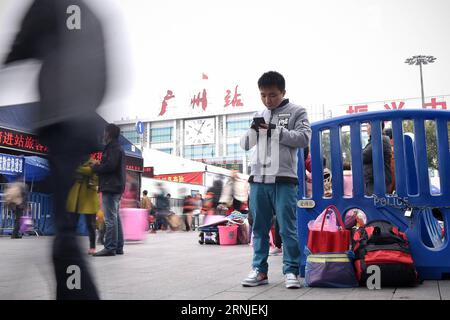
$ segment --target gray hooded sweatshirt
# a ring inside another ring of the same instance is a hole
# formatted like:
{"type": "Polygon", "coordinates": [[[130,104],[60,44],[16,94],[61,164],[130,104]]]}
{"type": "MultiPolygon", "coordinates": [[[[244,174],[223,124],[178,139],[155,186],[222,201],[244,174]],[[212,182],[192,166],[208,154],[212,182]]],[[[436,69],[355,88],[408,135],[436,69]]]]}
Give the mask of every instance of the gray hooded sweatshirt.
{"type": "Polygon", "coordinates": [[[310,125],[305,108],[291,103],[286,99],[275,109],[271,111],[267,109],[256,113],[254,117],[264,117],[266,123],[270,123],[275,125],[275,129],[268,130],[259,128],[258,132],[251,127],[241,139],[241,147],[247,151],[255,147],[251,159],[251,175],[248,182],[264,183],[288,182],[298,184],[297,170],[298,160],[297,154],[299,148],[304,148],[309,145],[311,134],[311,130],[310,125]]]}

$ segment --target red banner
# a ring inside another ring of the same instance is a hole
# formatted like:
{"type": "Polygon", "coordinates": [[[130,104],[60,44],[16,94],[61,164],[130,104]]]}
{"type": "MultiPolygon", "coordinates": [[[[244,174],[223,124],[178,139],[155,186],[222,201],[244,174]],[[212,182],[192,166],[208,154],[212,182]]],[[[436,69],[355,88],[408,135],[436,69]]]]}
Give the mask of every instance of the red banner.
{"type": "MultiPolygon", "coordinates": [[[[126,155],[125,157],[125,161],[126,169],[127,170],[131,171],[144,172],[143,162],[143,158],[138,158],[126,155]]],[[[101,161],[102,157],[102,153],[101,151],[99,152],[93,153],[90,155],[93,160],[101,161]]]]}
{"type": "Polygon", "coordinates": [[[155,175],[154,178],[156,179],[174,182],[185,183],[200,185],[203,185],[203,172],[189,172],[187,173],[181,173],[167,174],[155,175]]]}

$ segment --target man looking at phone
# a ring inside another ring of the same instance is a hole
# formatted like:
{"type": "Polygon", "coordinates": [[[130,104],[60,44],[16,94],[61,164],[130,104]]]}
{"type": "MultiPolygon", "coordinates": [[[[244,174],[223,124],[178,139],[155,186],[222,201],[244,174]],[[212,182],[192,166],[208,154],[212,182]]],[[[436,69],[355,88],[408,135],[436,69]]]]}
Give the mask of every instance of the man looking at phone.
{"type": "Polygon", "coordinates": [[[272,222],[273,212],[276,212],[276,218],[280,228],[280,234],[283,244],[283,271],[287,288],[300,288],[299,273],[299,262],[300,256],[297,233],[296,205],[298,184],[297,167],[298,160],[297,156],[298,148],[304,148],[309,145],[311,130],[306,111],[304,108],[291,103],[284,97],[286,93],[284,77],[279,72],[270,71],[262,75],[258,81],[261,99],[267,109],[257,112],[250,128],[241,140],[241,146],[244,150],[248,150],[256,146],[252,156],[251,164],[250,189],[250,209],[253,214],[253,247],[254,253],[251,273],[241,282],[242,286],[251,287],[268,283],[268,272],[269,234],[272,222]]]}

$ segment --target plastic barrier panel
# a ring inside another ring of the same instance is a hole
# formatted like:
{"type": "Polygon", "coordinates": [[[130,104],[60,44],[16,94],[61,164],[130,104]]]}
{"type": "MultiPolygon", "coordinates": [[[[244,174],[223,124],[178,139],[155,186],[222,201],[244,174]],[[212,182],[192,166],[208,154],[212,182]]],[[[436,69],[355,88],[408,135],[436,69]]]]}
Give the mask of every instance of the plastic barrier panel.
{"type": "MultiPolygon", "coordinates": [[[[450,112],[437,110],[391,110],[393,111],[370,112],[345,116],[317,122],[312,125],[311,149],[312,177],[312,194],[308,195],[305,180],[305,170],[303,160],[298,163],[299,183],[298,206],[297,211],[299,244],[301,252],[301,275],[304,276],[306,260],[304,249],[307,242],[308,222],[316,218],[328,205],[335,204],[344,215],[351,209],[361,209],[366,215],[368,221],[383,219],[391,222],[407,234],[416,267],[422,279],[442,279],[450,276],[450,248],[448,244],[448,228],[450,221],[450,169],[449,130],[450,112]],[[395,161],[395,190],[392,194],[386,190],[383,151],[382,122],[391,122],[393,138],[393,154],[395,161]],[[362,151],[367,137],[365,130],[365,123],[371,123],[371,133],[373,176],[373,194],[365,195],[365,188],[362,151]],[[432,185],[429,172],[430,166],[427,159],[427,145],[426,123],[434,123],[435,146],[439,179],[432,185]],[[343,152],[350,149],[346,157],[350,159],[353,189],[351,195],[344,195],[343,152]],[[332,174],[332,193],[329,197],[324,196],[323,170],[323,161],[326,151],[329,155],[327,165],[332,174]],[[413,133],[404,132],[405,121],[413,122],[413,133]],[[348,142],[348,137],[350,142],[344,147],[344,140],[348,142]],[[327,134],[327,142],[322,138],[327,134]]],[[[303,159],[303,150],[299,150],[299,159],[303,159]]]]}

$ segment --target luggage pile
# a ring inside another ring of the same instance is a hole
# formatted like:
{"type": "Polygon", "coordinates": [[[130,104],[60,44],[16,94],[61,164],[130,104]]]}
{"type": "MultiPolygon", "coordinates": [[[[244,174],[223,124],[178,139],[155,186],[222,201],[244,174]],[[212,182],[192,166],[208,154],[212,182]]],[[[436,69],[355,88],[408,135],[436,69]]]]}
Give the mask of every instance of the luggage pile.
{"type": "Polygon", "coordinates": [[[339,211],[335,206],[330,205],[316,219],[309,222],[308,227],[308,241],[305,250],[307,256],[305,274],[305,284],[311,287],[346,288],[359,286],[366,286],[373,272],[371,266],[378,267],[381,287],[394,287],[413,286],[417,285],[419,279],[410,250],[408,240],[405,233],[399,231],[397,227],[393,225],[388,221],[378,220],[367,223],[361,219],[355,219],[355,225],[345,225],[339,211]]]}
{"type": "Polygon", "coordinates": [[[238,210],[227,216],[221,216],[223,217],[214,216],[214,221],[203,225],[199,227],[199,243],[203,244],[234,245],[239,244],[248,244],[250,239],[248,219],[246,214],[241,214],[238,210]]]}

